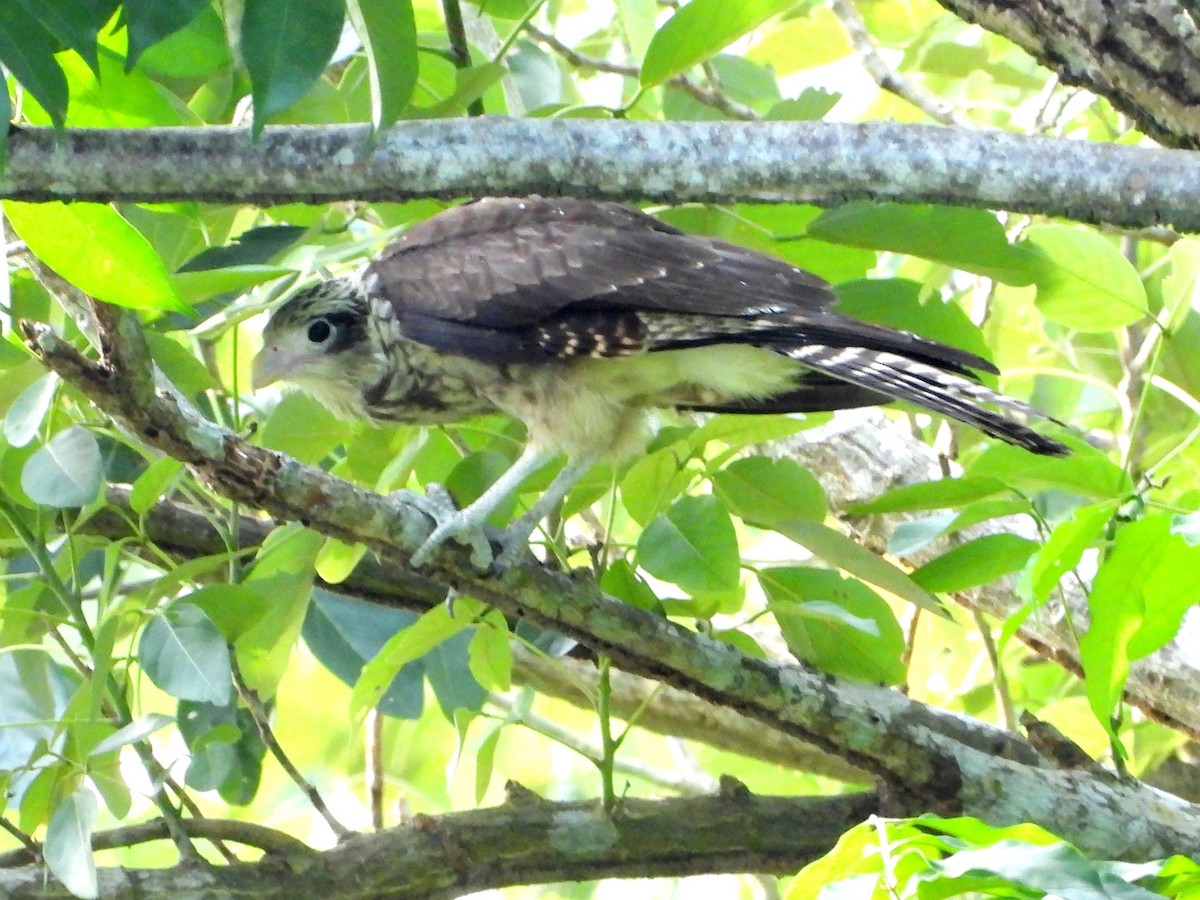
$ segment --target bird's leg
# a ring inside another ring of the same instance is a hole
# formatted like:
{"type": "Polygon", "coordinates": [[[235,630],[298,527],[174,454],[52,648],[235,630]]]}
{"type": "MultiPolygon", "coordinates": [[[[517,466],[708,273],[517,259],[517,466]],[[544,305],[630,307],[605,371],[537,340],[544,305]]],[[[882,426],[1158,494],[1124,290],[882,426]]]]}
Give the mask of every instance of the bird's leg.
{"type": "Polygon", "coordinates": [[[603,455],[600,450],[570,459],[541,496],[528,511],[510,525],[500,538],[501,551],[495,562],[498,568],[505,568],[516,563],[520,556],[527,550],[529,537],[540,521],[547,517],[573,487],[603,455]]]}
{"type": "Polygon", "coordinates": [[[460,510],[454,508],[452,503],[441,502],[448,498],[442,488],[439,498],[428,504],[424,511],[432,517],[436,524],[431,534],[412,555],[411,562],[415,568],[425,564],[433,553],[448,539],[455,538],[472,546],[472,563],[482,570],[488,568],[492,562],[490,546],[484,533],[487,518],[508,497],[517,490],[527,477],[544,465],[555,454],[528,445],[511,467],[471,504],[460,510]]]}

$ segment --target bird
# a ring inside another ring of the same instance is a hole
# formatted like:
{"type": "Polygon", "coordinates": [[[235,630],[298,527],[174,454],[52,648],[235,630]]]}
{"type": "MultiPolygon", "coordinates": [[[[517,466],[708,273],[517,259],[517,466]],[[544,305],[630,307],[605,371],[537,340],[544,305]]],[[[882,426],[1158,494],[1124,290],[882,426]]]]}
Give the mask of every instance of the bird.
{"type": "Polygon", "coordinates": [[[531,196],[481,199],[453,206],[411,227],[357,272],[316,282],[295,292],[269,316],[251,372],[255,390],[282,380],[305,390],[337,416],[376,423],[447,424],[498,411],[525,423],[526,446],[509,469],[473,503],[458,510],[444,491],[427,485],[424,499],[405,491],[405,499],[433,517],[433,531],[411,556],[412,566],[423,566],[448,539],[470,544],[476,565],[510,565],[527,551],[530,534],[596,462],[635,455],[647,439],[647,413],[657,407],[700,412],[801,413],[877,405],[900,400],[956,420],[1038,455],[1063,456],[1068,446],[1030,427],[1048,415],[980,384],[979,373],[998,373],[995,365],[978,355],[897,329],[861,321],[836,311],[837,294],[825,280],[774,256],[707,236],[686,233],[644,212],[615,202],[531,196]],[[561,453],[567,462],[537,501],[501,535],[498,557],[484,533],[485,520],[533,473],[561,453]]]}

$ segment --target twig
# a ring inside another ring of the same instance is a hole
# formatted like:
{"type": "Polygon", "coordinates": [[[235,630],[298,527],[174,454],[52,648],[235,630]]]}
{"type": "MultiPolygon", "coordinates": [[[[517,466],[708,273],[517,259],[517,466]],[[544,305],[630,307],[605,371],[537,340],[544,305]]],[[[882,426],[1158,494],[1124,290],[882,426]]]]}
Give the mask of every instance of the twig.
{"type": "Polygon", "coordinates": [[[269,723],[266,711],[256,693],[247,685],[235,660],[231,656],[231,666],[234,683],[239,695],[249,711],[264,743],[290,778],[296,783],[318,813],[322,817],[339,840],[353,833],[351,829],[344,827],[332,814],[314,785],[303,776],[292,762],[275,737],[269,723]]]}
{"type": "Polygon", "coordinates": [[[971,614],[980,634],[994,674],[994,691],[1001,714],[1003,727],[1010,730],[1015,730],[1017,726],[1017,717],[1012,701],[1006,673],[1003,668],[998,649],[984,614],[977,609],[972,609],[971,614]]]}
{"type": "Polygon", "coordinates": [[[384,778],[382,758],[382,737],[383,717],[377,708],[373,708],[367,713],[365,735],[366,746],[365,761],[365,776],[368,790],[369,804],[373,829],[377,831],[382,830],[384,826],[383,808],[384,794],[384,778]]]}
{"type": "MultiPolygon", "coordinates": [[[[246,821],[197,818],[184,820],[181,827],[188,837],[207,840],[216,846],[228,841],[259,849],[273,855],[310,855],[315,852],[305,843],[283,832],[246,821]]],[[[104,850],[128,847],[150,842],[170,839],[172,826],[163,818],[99,832],[92,835],[92,850],[104,850]]],[[[31,840],[24,849],[0,854],[0,869],[30,864],[40,860],[40,848],[31,840]]],[[[19,838],[21,833],[1,818],[0,825],[19,838]]]]}
{"type": "MultiPolygon", "coordinates": [[[[531,37],[557,54],[573,67],[614,74],[636,79],[640,71],[636,65],[615,63],[605,59],[580,53],[567,45],[553,35],[543,31],[528,23],[524,29],[531,37]]],[[[702,104],[718,110],[733,119],[748,121],[761,120],[761,115],[751,107],[741,104],[719,91],[707,88],[684,76],[677,76],[667,83],[684,92],[702,104]]]]}
{"type": "Polygon", "coordinates": [[[852,46],[859,55],[864,67],[880,88],[896,95],[920,109],[933,120],[946,125],[972,127],[973,123],[959,112],[952,104],[902,75],[890,67],[879,53],[872,41],[864,20],[850,0],[832,0],[831,7],[841,24],[852,46]]]}
{"type": "Polygon", "coordinates": [[[23,862],[40,862],[42,858],[41,846],[29,835],[10,822],[7,818],[0,816],[0,827],[20,842],[24,849],[11,852],[0,856],[0,867],[11,866],[19,863],[9,861],[9,857],[20,857],[23,862]]]}
{"type": "MultiPolygon", "coordinates": [[[[460,70],[469,69],[472,65],[460,6],[458,0],[442,0],[442,4],[447,34],[456,67],[460,70]]],[[[468,115],[474,117],[484,115],[484,109],[482,98],[475,98],[468,107],[468,115]]]]}
{"type": "MultiPolygon", "coordinates": [[[[615,771],[685,795],[698,795],[712,792],[716,787],[715,782],[655,768],[627,759],[616,759],[613,767],[615,771]]],[[[571,750],[595,764],[599,764],[603,756],[602,749],[582,739],[548,719],[530,711],[520,713],[517,721],[523,726],[571,750]]],[[[494,695],[489,698],[491,703],[507,712],[513,713],[517,705],[509,698],[502,695],[494,695]]]]}

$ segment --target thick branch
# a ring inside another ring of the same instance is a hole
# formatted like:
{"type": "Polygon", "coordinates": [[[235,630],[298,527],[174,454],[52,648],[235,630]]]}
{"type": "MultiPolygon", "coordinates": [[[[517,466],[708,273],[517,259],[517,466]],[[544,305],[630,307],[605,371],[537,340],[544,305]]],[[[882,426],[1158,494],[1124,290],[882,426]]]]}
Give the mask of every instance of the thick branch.
{"type": "MultiPolygon", "coordinates": [[[[375,834],[356,837],[323,854],[295,854],[261,863],[209,868],[183,867],[167,870],[103,869],[99,874],[99,896],[112,900],[170,896],[175,900],[243,896],[267,900],[319,897],[329,900],[440,898],[509,885],[626,877],[661,877],[737,871],[790,874],[831,849],[840,834],[877,810],[877,800],[871,793],[833,798],[756,797],[734,787],[715,796],[654,801],[624,799],[610,817],[591,802],[557,803],[540,799],[519,788],[510,789],[510,801],[498,808],[420,817],[409,824],[375,834]]],[[[67,898],[71,896],[38,866],[0,871],[0,894],[11,900],[67,898]]]]}
{"type": "MultiPolygon", "coordinates": [[[[813,743],[881,776],[889,787],[888,810],[899,815],[932,808],[945,813],[973,815],[996,824],[1034,821],[1091,853],[1135,859],[1194,853],[1200,842],[1200,817],[1179,799],[1091,772],[1044,770],[1026,741],[998,729],[916,703],[900,693],[868,685],[846,683],[801,666],[789,666],[749,657],[730,646],[604,596],[595,585],[529,564],[490,578],[472,569],[462,548],[448,548],[435,557],[428,574],[507,613],[576,638],[630,671],[656,678],[739,711],[772,727],[813,743]]],[[[135,317],[98,305],[97,315],[107,362],[95,364],[43,328],[27,328],[28,340],[44,361],[103,410],[154,445],[184,461],[219,492],[283,518],[305,520],[323,533],[367,544],[379,554],[402,564],[430,529],[425,517],[282,455],[250,446],[232,433],[200,418],[175,392],[153,387],[148,351],[135,317]]]]}
{"type": "Polygon", "coordinates": [[[976,22],[1018,44],[1070,84],[1081,85],[1111,101],[1113,105],[1133,118],[1139,128],[1167,145],[1200,148],[1200,41],[1195,22],[1172,0],[939,0],[942,5],[967,21],[976,22]]]}
{"type": "Polygon", "coordinates": [[[10,137],[8,163],[0,178],[0,197],[27,200],[227,201],[269,203],[344,199],[389,200],[433,196],[567,194],[600,198],[727,202],[732,200],[834,204],[857,198],[980,206],[1130,226],[1168,223],[1181,230],[1200,230],[1200,158],[1185,152],[956,129],[883,123],[861,125],[801,122],[699,123],[484,118],[405,122],[368,147],[369,126],[268,128],[256,144],[239,128],[81,129],[55,136],[50,129],[26,128],[10,137]]]}

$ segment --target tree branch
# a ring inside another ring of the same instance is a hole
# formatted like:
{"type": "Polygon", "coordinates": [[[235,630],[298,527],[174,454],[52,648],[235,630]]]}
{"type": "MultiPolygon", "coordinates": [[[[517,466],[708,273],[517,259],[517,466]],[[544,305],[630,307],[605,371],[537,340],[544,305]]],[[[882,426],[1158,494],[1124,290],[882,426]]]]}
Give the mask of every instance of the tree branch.
{"type": "MultiPolygon", "coordinates": [[[[807,668],[751,658],[728,645],[604,596],[594,584],[530,564],[488,577],[471,568],[465,548],[452,547],[437,553],[427,574],[504,612],[575,638],[628,670],[667,682],[814,744],[880,776],[887,786],[887,813],[908,814],[927,810],[975,816],[997,825],[1033,821],[1098,856],[1138,859],[1193,853],[1200,844],[1200,816],[1182,801],[1141,786],[1088,772],[1044,769],[1028,742],[993,727],[917,703],[896,691],[838,680],[807,668]]],[[[201,418],[175,391],[154,385],[152,364],[136,316],[97,303],[96,313],[105,359],[94,363],[43,327],[25,326],[27,341],[49,367],[149,443],[186,462],[217,491],[234,500],[259,506],[278,518],[307,521],[315,530],[345,540],[363,542],[384,558],[402,565],[431,528],[427,517],[290,458],[249,445],[233,433],[201,418]]]]}
{"type": "Polygon", "coordinates": [[[1141,130],[1167,145],[1200,149],[1200,39],[1195,22],[1172,0],[1097,0],[1078,4],[1061,0],[939,0],[940,4],[962,18],[1009,38],[1059,75],[1063,82],[1082,86],[1108,99],[1115,107],[1130,116],[1141,130]]]}
{"type": "MultiPolygon", "coordinates": [[[[592,802],[559,803],[543,800],[520,788],[510,788],[509,801],[497,808],[419,817],[406,825],[349,840],[328,852],[274,857],[261,863],[209,868],[185,867],[163,870],[101,869],[98,894],[106,900],[139,900],[148,896],[192,900],[217,896],[252,896],[261,900],[381,898],[441,898],[510,885],[626,877],[660,877],[746,871],[791,874],[831,849],[840,834],[877,810],[877,800],[871,793],[829,798],[757,797],[735,788],[711,796],[665,800],[623,800],[609,817],[592,802]]],[[[68,900],[71,895],[36,866],[0,871],[0,893],[9,900],[68,900]]]]}
{"type": "Polygon", "coordinates": [[[773,122],[668,123],[542,119],[485,119],[412,121],[387,131],[369,148],[370,126],[267,128],[257,143],[241,128],[69,129],[57,137],[51,129],[29,128],[10,136],[8,165],[0,176],[0,197],[23,200],[322,202],[351,197],[367,200],[398,200],[412,197],[545,194],[676,202],[732,200],[836,204],[855,198],[980,206],[1136,227],[1168,223],[1181,230],[1200,230],[1200,159],[1187,152],[928,126],[773,122]]]}

